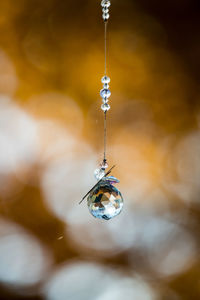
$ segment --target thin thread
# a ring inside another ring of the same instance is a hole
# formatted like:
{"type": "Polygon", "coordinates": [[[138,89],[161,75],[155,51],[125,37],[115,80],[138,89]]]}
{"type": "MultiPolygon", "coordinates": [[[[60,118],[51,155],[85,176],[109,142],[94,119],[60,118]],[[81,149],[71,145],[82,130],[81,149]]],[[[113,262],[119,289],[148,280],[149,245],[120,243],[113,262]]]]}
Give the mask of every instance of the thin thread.
{"type": "MultiPolygon", "coordinates": [[[[105,110],[104,115],[104,162],[106,162],[107,161],[106,156],[107,139],[107,113],[105,110]]],[[[104,43],[105,49],[105,77],[107,74],[107,21],[105,21],[104,24],[105,25],[104,28],[105,32],[104,30],[104,41],[105,45],[104,43]]]]}
{"type": "Polygon", "coordinates": [[[106,161],[106,151],[107,137],[107,112],[104,112],[104,161],[106,161]]]}
{"type": "Polygon", "coordinates": [[[105,77],[107,73],[107,21],[105,21],[105,32],[104,36],[105,48],[105,77]]]}

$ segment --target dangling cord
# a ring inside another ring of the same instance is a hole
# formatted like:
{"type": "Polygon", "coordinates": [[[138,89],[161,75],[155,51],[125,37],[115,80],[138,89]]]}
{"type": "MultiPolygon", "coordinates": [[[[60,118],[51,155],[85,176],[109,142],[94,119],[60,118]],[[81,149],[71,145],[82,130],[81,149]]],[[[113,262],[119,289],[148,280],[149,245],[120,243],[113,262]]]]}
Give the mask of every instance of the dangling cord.
{"type": "Polygon", "coordinates": [[[105,77],[107,74],[107,23],[109,22],[105,21],[104,20],[105,28],[104,36],[105,50],[105,77]]]}
{"type": "Polygon", "coordinates": [[[109,104],[108,103],[108,98],[109,98],[111,94],[109,89],[109,85],[110,79],[111,78],[107,77],[107,28],[109,16],[109,8],[111,4],[110,0],[102,0],[101,3],[103,15],[102,15],[104,22],[104,48],[105,62],[105,66],[104,77],[102,78],[103,88],[100,93],[100,94],[103,99],[103,104],[101,107],[104,112],[104,157],[102,166],[104,166],[104,168],[107,164],[106,149],[107,145],[107,112],[110,108],[109,104]]]}
{"type": "Polygon", "coordinates": [[[107,138],[107,112],[104,112],[104,163],[108,162],[107,161],[106,154],[107,138]]]}
{"type": "MultiPolygon", "coordinates": [[[[107,111],[105,111],[104,114],[104,161],[103,161],[106,165],[107,160],[106,155],[107,139],[107,111]]],[[[105,56],[105,77],[107,74],[107,23],[109,22],[105,21],[104,22],[105,26],[104,27],[104,42],[105,50],[104,48],[105,52],[104,54],[105,56]]]]}

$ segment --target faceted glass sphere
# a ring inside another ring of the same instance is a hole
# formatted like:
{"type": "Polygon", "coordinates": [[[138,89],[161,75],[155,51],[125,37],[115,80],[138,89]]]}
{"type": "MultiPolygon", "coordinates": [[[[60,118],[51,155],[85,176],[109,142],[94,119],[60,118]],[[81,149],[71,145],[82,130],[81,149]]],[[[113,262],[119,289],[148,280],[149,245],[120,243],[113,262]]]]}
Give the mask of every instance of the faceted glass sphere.
{"type": "Polygon", "coordinates": [[[87,199],[87,202],[90,213],[96,218],[108,220],[118,215],[122,211],[123,205],[123,199],[121,194],[119,190],[111,184],[108,182],[102,182],[90,193],[87,199]]]}
{"type": "Polygon", "coordinates": [[[110,82],[110,78],[108,76],[104,76],[104,78],[103,76],[101,80],[103,84],[108,83],[110,82]]]}

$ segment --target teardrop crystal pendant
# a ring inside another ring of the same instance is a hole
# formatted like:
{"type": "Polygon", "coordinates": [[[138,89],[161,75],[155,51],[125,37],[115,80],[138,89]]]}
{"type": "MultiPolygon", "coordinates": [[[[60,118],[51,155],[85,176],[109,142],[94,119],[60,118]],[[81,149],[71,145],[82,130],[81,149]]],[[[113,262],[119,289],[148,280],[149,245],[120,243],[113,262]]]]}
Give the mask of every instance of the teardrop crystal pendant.
{"type": "Polygon", "coordinates": [[[104,178],[90,193],[87,199],[87,202],[90,213],[95,217],[101,219],[109,220],[118,215],[119,215],[122,210],[123,206],[123,200],[122,196],[120,192],[117,188],[113,186],[113,182],[114,183],[120,182],[115,178],[111,176],[109,177],[104,177],[104,178]]]}

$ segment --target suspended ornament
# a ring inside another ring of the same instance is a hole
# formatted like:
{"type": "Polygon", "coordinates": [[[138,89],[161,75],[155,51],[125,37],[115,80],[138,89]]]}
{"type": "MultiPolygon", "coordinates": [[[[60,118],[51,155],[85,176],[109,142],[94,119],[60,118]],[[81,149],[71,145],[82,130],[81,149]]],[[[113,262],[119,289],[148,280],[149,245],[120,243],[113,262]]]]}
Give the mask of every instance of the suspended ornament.
{"type": "Polygon", "coordinates": [[[114,166],[107,172],[108,165],[106,156],[107,136],[107,113],[110,109],[109,100],[110,95],[111,97],[111,92],[109,88],[110,79],[107,75],[107,27],[109,16],[109,10],[111,3],[109,0],[102,0],[101,2],[102,10],[103,14],[102,15],[104,21],[104,25],[105,59],[105,71],[104,75],[101,80],[103,87],[100,92],[103,104],[102,103],[101,108],[104,113],[104,157],[100,167],[95,170],[94,175],[98,182],[82,199],[79,204],[87,197],[87,202],[90,213],[96,218],[102,219],[109,220],[118,215],[119,215],[122,210],[123,206],[123,198],[120,191],[113,185],[119,183],[118,179],[112,176],[108,176],[111,172],[115,166],[114,166]]]}

